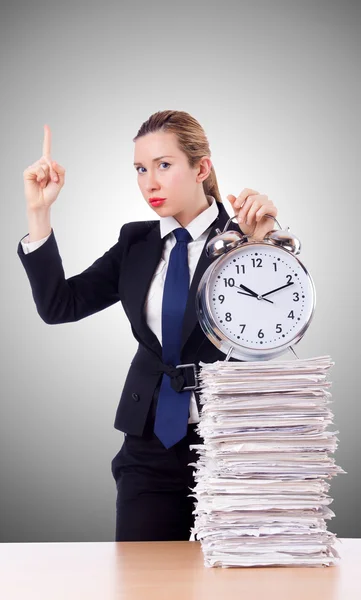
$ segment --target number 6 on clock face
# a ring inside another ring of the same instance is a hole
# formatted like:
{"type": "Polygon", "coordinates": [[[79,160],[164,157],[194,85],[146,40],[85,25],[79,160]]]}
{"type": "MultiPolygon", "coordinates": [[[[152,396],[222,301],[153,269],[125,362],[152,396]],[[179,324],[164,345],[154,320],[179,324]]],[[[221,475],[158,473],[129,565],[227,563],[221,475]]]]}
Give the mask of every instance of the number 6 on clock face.
{"type": "Polygon", "coordinates": [[[316,295],[312,278],[300,260],[292,253],[271,243],[252,243],[248,242],[222,255],[208,267],[201,280],[198,288],[196,309],[201,327],[210,340],[225,354],[232,348],[232,356],[241,360],[267,360],[281,354],[301,339],[310,324],[315,308],[316,295]]]}

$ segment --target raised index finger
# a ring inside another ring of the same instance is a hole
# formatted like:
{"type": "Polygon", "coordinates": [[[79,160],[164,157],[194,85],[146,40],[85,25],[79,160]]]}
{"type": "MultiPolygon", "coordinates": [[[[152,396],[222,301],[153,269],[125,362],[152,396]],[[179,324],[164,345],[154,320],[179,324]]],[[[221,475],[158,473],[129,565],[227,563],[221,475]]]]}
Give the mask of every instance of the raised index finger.
{"type": "Polygon", "coordinates": [[[44,125],[44,129],[43,150],[43,156],[51,160],[51,131],[48,125],[44,125]]]}

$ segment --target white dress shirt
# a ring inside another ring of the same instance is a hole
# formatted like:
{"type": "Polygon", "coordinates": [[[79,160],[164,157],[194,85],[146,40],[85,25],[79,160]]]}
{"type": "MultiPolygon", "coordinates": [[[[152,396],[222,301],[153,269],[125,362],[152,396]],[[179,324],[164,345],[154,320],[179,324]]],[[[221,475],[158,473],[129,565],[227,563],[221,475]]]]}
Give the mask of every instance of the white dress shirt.
{"type": "MultiPolygon", "coordinates": [[[[176,238],[172,231],[180,226],[179,222],[172,216],[160,217],[160,232],[161,238],[166,238],[164,244],[162,255],[160,260],[156,268],[148,290],[144,308],[146,320],[149,327],[157,337],[162,346],[161,317],[163,291],[170,253],[176,242],[176,238]]],[[[190,285],[199,259],[210,230],[210,226],[218,216],[218,208],[214,196],[207,195],[209,206],[189,223],[186,228],[193,239],[188,244],[188,257],[190,280],[190,285]]],[[[44,238],[33,242],[28,242],[28,235],[23,237],[21,242],[24,253],[29,253],[40,247],[48,238],[50,234],[44,238]]],[[[187,423],[196,423],[200,420],[195,397],[194,392],[191,392],[190,403],[190,416],[187,423]]]]}

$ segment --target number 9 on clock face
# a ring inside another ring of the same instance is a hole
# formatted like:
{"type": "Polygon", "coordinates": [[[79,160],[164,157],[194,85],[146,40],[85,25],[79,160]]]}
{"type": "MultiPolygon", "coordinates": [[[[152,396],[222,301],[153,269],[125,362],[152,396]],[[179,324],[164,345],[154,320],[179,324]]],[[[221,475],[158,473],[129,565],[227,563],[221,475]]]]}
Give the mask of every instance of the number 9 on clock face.
{"type": "Polygon", "coordinates": [[[311,276],[298,258],[289,251],[269,243],[247,243],[224,254],[211,264],[202,277],[197,294],[197,314],[202,329],[215,345],[225,353],[233,346],[232,356],[241,360],[266,360],[281,354],[301,339],[310,323],[315,307],[315,289],[311,276]]]}

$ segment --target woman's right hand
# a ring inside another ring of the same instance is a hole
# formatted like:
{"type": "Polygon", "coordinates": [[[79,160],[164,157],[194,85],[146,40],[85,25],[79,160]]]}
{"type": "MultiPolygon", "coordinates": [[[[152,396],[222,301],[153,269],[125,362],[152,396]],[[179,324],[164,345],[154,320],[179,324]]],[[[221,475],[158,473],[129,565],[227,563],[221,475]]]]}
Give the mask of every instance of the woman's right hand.
{"type": "Polygon", "coordinates": [[[51,159],[51,132],[48,125],[44,125],[43,153],[42,157],[31,165],[23,172],[25,196],[27,201],[27,209],[31,211],[36,211],[40,209],[50,209],[50,207],[55,201],[64,184],[65,174],[65,169],[60,165],[51,159]]]}

